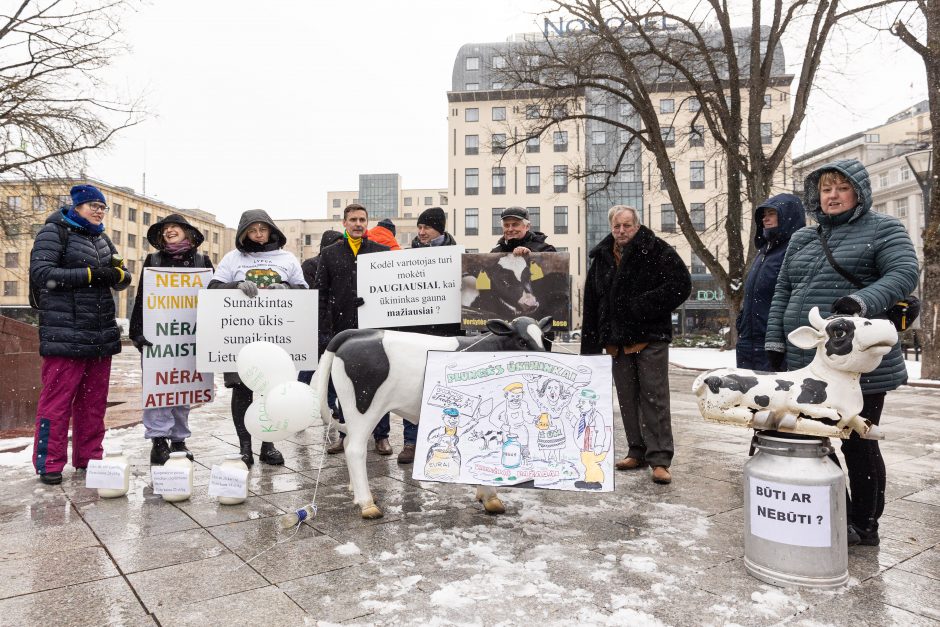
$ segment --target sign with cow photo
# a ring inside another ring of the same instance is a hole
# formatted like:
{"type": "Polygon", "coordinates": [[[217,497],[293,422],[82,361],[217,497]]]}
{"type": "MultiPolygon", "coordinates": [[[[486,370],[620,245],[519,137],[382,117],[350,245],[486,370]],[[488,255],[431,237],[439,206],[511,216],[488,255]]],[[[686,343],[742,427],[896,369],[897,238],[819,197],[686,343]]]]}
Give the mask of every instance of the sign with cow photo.
{"type": "Polygon", "coordinates": [[[531,352],[453,352],[429,351],[424,383],[413,479],[490,486],[510,485],[552,489],[608,492],[614,489],[613,468],[614,454],[611,357],[531,352]]]}
{"type": "Polygon", "coordinates": [[[462,261],[461,302],[461,327],[466,330],[485,330],[486,319],[497,318],[509,321],[520,316],[528,316],[538,320],[547,316],[553,317],[553,330],[567,330],[569,326],[570,298],[570,255],[565,253],[531,253],[526,256],[516,256],[506,253],[485,253],[463,254],[462,261]]]}
{"type": "Polygon", "coordinates": [[[357,293],[365,302],[358,310],[358,328],[383,328],[454,323],[460,320],[460,288],[459,281],[462,246],[446,246],[383,252],[364,255],[357,260],[357,293]]]}

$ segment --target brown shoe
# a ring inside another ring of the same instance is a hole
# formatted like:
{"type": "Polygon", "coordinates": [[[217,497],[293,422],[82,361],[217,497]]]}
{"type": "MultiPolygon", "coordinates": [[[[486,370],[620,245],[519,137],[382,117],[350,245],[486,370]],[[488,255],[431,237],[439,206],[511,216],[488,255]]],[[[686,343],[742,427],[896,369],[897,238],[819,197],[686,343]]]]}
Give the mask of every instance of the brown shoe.
{"type": "Polygon", "coordinates": [[[652,476],[653,482],[660,484],[670,484],[672,479],[671,474],[668,468],[663,466],[655,466],[652,471],[652,476]]]}
{"type": "Polygon", "coordinates": [[[344,440],[345,439],[341,438],[332,444],[326,449],[326,453],[331,455],[335,454],[344,453],[344,440]]]}
{"type": "Polygon", "coordinates": [[[416,444],[408,444],[406,443],[397,458],[397,463],[403,465],[412,464],[414,461],[416,448],[416,444]]]}
{"type": "Polygon", "coordinates": [[[627,457],[615,463],[615,468],[618,470],[632,470],[642,468],[648,465],[646,461],[631,457],[627,457]]]}
{"type": "Polygon", "coordinates": [[[375,450],[378,454],[387,456],[392,454],[393,451],[388,439],[384,438],[376,441],[375,446],[375,450]]]}

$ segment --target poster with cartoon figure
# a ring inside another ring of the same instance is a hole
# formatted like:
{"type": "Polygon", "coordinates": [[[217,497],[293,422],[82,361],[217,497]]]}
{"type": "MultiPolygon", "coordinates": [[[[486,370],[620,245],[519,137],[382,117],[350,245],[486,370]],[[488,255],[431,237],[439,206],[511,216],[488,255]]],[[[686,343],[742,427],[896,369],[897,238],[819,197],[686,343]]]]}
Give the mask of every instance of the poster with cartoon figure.
{"type": "Polygon", "coordinates": [[[480,485],[514,485],[563,490],[613,491],[613,420],[611,362],[609,356],[585,356],[554,353],[512,352],[487,353],[429,351],[413,475],[414,479],[480,485]]]}

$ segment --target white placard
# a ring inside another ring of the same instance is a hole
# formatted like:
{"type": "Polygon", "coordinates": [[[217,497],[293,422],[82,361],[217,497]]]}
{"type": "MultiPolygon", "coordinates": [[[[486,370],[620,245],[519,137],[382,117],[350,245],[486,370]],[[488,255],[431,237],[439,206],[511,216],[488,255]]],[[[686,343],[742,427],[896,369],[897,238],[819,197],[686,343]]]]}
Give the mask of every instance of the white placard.
{"type": "Polygon", "coordinates": [[[214,395],[214,379],[211,373],[198,371],[196,367],[196,334],[198,293],[211,279],[212,269],[145,268],[143,283],[143,335],[153,345],[142,347],[142,388],[144,409],[198,404],[212,402],[214,395]]]}
{"type": "Polygon", "coordinates": [[[257,341],[267,341],[279,345],[290,354],[297,370],[315,370],[317,363],[318,292],[314,290],[261,290],[256,298],[248,298],[239,290],[200,290],[197,320],[197,370],[209,372],[236,372],[236,355],[244,345],[257,341]]]}
{"type": "Polygon", "coordinates": [[[381,328],[436,324],[456,323],[460,321],[460,283],[462,246],[445,246],[383,252],[364,255],[357,259],[357,293],[365,302],[358,310],[358,328],[381,328]]]}
{"type": "Polygon", "coordinates": [[[750,530],[753,535],[776,542],[798,546],[813,547],[827,547],[831,545],[830,486],[805,486],[786,484],[749,477],[749,504],[750,530]]]}
{"type": "Polygon", "coordinates": [[[614,458],[611,360],[610,356],[586,356],[539,352],[461,353],[430,351],[425,376],[413,478],[420,480],[500,486],[530,483],[537,488],[607,492],[614,490],[613,465],[614,458]]]}
{"type": "Polygon", "coordinates": [[[151,469],[153,492],[160,495],[183,495],[191,493],[191,486],[190,477],[191,469],[183,466],[152,466],[151,469]]]}
{"type": "Polygon", "coordinates": [[[208,496],[242,498],[247,498],[248,487],[247,482],[249,471],[237,468],[230,468],[219,465],[213,465],[210,473],[210,477],[208,487],[208,496]]]}
{"type": "Polygon", "coordinates": [[[85,488],[120,489],[124,489],[124,478],[127,467],[127,463],[111,462],[105,460],[89,460],[86,472],[86,477],[85,488]]]}

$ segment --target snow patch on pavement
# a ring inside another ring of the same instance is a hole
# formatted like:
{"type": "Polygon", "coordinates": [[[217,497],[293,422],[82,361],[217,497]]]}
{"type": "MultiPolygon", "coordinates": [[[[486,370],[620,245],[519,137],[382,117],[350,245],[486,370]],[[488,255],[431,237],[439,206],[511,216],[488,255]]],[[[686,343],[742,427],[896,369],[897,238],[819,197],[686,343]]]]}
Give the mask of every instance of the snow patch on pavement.
{"type": "Polygon", "coordinates": [[[336,552],[342,555],[357,555],[361,553],[360,548],[353,542],[351,541],[344,544],[336,546],[334,549],[336,552]]]}

